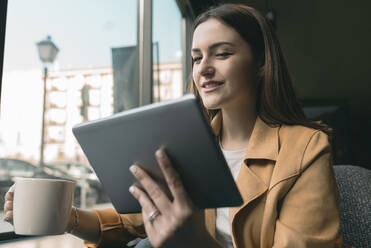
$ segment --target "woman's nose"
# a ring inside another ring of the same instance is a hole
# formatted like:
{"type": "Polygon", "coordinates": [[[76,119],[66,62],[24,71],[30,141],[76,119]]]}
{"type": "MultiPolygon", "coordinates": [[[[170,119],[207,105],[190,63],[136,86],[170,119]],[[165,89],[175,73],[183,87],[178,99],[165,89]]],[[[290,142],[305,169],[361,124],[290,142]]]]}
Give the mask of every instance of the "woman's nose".
{"type": "Polygon", "coordinates": [[[201,62],[200,69],[200,75],[205,76],[209,76],[214,74],[215,70],[214,66],[209,62],[209,61],[205,60],[201,62]]]}

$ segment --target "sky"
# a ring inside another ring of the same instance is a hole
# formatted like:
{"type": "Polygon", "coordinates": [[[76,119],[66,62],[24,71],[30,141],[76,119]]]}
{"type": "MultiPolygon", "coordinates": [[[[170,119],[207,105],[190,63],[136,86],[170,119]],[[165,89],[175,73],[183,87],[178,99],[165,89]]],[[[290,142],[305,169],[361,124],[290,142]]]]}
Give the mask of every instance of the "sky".
{"type": "MultiPolygon", "coordinates": [[[[36,48],[36,43],[50,35],[60,51],[55,62],[54,69],[67,69],[111,66],[111,48],[137,45],[137,0],[16,0],[10,0],[8,4],[4,59],[4,72],[18,70],[27,70],[40,69],[41,65],[36,48]]],[[[153,0],[153,42],[159,41],[160,61],[165,62],[180,61],[181,39],[181,15],[175,0],[153,0]]]]}

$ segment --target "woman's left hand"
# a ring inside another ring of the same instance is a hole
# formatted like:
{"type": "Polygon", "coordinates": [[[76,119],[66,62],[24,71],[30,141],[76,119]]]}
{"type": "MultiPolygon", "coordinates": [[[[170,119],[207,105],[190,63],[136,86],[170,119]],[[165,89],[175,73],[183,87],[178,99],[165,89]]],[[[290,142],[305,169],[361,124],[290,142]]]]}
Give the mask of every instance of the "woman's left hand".
{"type": "Polygon", "coordinates": [[[203,221],[201,212],[195,207],[184,188],[178,173],[173,168],[170,161],[163,148],[156,152],[156,158],[166,180],[169,189],[173,197],[173,201],[171,201],[161,188],[158,183],[151,178],[146,172],[137,165],[131,165],[130,170],[140,183],[144,190],[133,185],[128,189],[139,202],[142,208],[142,215],[147,235],[152,246],[157,247],[169,246],[174,248],[174,241],[177,247],[181,247],[180,243],[186,247],[191,247],[189,242],[193,243],[203,239],[202,235],[208,235],[203,221]]]}

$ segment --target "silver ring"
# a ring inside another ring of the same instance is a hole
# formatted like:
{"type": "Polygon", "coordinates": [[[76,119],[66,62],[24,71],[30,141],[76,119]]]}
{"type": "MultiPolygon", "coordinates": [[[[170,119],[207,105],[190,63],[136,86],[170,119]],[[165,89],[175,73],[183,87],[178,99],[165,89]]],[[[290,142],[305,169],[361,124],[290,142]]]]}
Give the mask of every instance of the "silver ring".
{"type": "Polygon", "coordinates": [[[161,214],[159,210],[157,208],[156,210],[152,212],[149,214],[149,218],[148,218],[150,223],[152,224],[159,215],[161,214]]]}

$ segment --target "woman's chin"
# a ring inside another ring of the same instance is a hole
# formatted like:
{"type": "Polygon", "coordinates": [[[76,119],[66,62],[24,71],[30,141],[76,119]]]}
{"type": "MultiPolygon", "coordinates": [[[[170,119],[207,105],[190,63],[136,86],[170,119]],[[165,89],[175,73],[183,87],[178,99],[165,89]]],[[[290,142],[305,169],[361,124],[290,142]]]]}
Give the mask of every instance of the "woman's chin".
{"type": "Polygon", "coordinates": [[[217,104],[204,103],[206,102],[202,103],[204,104],[204,107],[208,110],[215,110],[220,109],[220,106],[217,104]]]}
{"type": "Polygon", "coordinates": [[[221,103],[225,102],[221,99],[217,97],[208,97],[201,99],[203,100],[203,104],[206,109],[211,110],[215,110],[220,109],[223,104],[221,103]]]}

